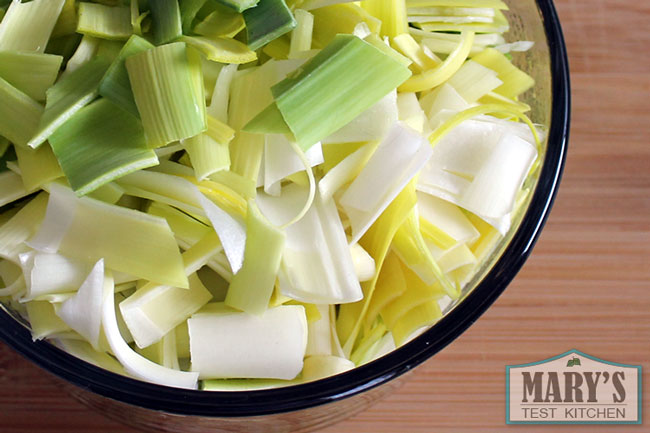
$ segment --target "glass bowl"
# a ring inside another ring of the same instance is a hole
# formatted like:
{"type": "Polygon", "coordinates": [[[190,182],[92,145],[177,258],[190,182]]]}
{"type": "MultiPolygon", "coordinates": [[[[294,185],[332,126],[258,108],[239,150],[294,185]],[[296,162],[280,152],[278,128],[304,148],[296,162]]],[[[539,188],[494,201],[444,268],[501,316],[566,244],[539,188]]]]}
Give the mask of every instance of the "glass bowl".
{"type": "Polygon", "coordinates": [[[549,213],[562,174],[569,129],[570,99],[568,63],[561,28],[552,0],[509,0],[510,40],[535,40],[535,48],[524,54],[516,55],[514,61],[536,79],[536,87],[525,94],[525,100],[532,108],[531,119],[549,128],[540,167],[532,185],[534,191],[523,211],[515,219],[510,235],[502,240],[488,262],[482,267],[459,302],[450,306],[441,320],[414,340],[377,360],[340,375],[305,384],[276,389],[239,392],[189,391],[150,384],[114,374],[84,362],[46,342],[33,342],[26,324],[4,309],[0,310],[0,338],[31,361],[53,374],[70,393],[83,403],[112,418],[140,429],[159,432],[303,432],[326,426],[359,412],[378,399],[393,392],[401,383],[401,376],[434,355],[464,332],[501,294],[523,265],[540,233],[549,213]]]}

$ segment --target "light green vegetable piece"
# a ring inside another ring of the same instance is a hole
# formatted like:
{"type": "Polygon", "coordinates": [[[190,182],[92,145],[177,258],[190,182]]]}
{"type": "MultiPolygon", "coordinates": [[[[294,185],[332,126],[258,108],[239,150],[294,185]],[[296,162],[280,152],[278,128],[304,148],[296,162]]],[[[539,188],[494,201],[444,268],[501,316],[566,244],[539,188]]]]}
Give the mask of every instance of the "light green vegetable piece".
{"type": "Polygon", "coordinates": [[[158,159],[154,151],[147,147],[143,129],[138,119],[115,105],[107,99],[101,99],[82,109],[56,130],[49,140],[53,150],[71,186],[77,195],[84,195],[118,178],[135,171],[157,165],[158,159]]]}

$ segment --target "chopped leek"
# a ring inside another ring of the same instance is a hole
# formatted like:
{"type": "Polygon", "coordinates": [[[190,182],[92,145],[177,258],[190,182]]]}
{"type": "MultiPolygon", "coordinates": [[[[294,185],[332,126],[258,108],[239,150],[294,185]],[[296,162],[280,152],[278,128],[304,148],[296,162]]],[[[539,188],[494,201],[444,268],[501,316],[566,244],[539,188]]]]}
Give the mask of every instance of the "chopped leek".
{"type": "Polygon", "coordinates": [[[320,8],[315,8],[311,12],[314,16],[313,44],[317,47],[321,48],[326,46],[334,39],[337,34],[352,34],[358,24],[366,24],[371,33],[379,33],[382,23],[381,21],[371,15],[359,5],[352,3],[350,4],[336,4],[320,8]]]}
{"type": "Polygon", "coordinates": [[[401,1],[385,0],[367,0],[362,3],[362,7],[372,15],[377,18],[382,22],[381,31],[381,35],[392,38],[408,32],[408,27],[406,7],[406,3],[401,1]]]}
{"type": "MultiPolygon", "coordinates": [[[[264,164],[264,186],[265,192],[274,195],[279,195],[281,185],[281,181],[293,174],[305,170],[300,157],[296,153],[290,140],[285,135],[277,134],[266,134],[265,139],[264,164]],[[279,194],[272,194],[271,191],[277,192],[279,194]]],[[[319,143],[308,150],[305,155],[308,160],[311,167],[317,166],[323,163],[322,149],[319,143]]]]}
{"type": "Polygon", "coordinates": [[[357,242],[366,232],[382,213],[424,165],[431,156],[432,150],[426,141],[417,133],[397,123],[381,143],[361,172],[347,189],[341,198],[340,202],[351,221],[352,229],[352,242],[357,242]]]}
{"type": "Polygon", "coordinates": [[[125,64],[126,58],[153,48],[153,44],[134,34],[126,43],[107,71],[99,85],[99,94],[134,115],[139,116],[138,109],[135,102],[127,70],[125,64]]]}
{"type": "Polygon", "coordinates": [[[259,2],[255,7],[247,9],[243,13],[247,34],[247,44],[254,51],[275,39],[289,32],[295,27],[297,23],[291,11],[287,6],[284,0],[259,0],[259,2]]]}
{"type": "Polygon", "coordinates": [[[282,257],[285,240],[285,233],[271,225],[261,213],[254,201],[250,200],[248,207],[246,245],[245,249],[243,266],[232,279],[225,302],[227,306],[252,314],[262,314],[267,308],[271,296],[282,257]]]}
{"type": "Polygon", "coordinates": [[[12,1],[5,15],[0,23],[0,51],[22,51],[43,53],[64,5],[65,0],[34,0],[30,2],[12,1]]]}
{"type": "Polygon", "coordinates": [[[189,287],[182,264],[181,256],[171,231],[164,220],[133,210],[107,204],[88,198],[78,199],[69,189],[53,183],[50,187],[50,198],[45,219],[38,232],[29,242],[33,248],[47,252],[59,251],[67,256],[91,261],[103,258],[107,267],[114,270],[131,274],[144,279],[177,287],[189,287]]]}
{"type": "Polygon", "coordinates": [[[114,7],[85,2],[79,2],[77,32],[82,34],[110,40],[127,40],[131,35],[133,30],[131,23],[131,12],[129,7],[114,7]]]}
{"type": "Polygon", "coordinates": [[[245,23],[242,14],[230,8],[215,4],[216,10],[209,14],[205,19],[194,26],[193,31],[197,34],[211,38],[220,37],[233,37],[245,28],[245,23]]]}
{"type": "Polygon", "coordinates": [[[40,101],[45,100],[46,90],[53,85],[56,79],[63,60],[61,56],[54,55],[23,52],[5,51],[0,51],[0,77],[4,79],[13,86],[35,100],[40,101]]]}
{"type": "Polygon", "coordinates": [[[456,305],[508,233],[532,195],[542,161],[544,133],[523,113],[535,111],[519,97],[534,84],[532,77],[512,64],[509,52],[529,50],[533,42],[505,40],[507,4],[499,0],[153,0],[0,0],[0,298],[31,323],[33,339],[47,338],[65,351],[102,368],[160,385],[192,389],[232,391],[282,387],[322,379],[370,362],[419,336],[456,305]]]}
{"type": "Polygon", "coordinates": [[[76,30],[78,20],[76,4],[76,0],[65,0],[64,4],[52,32],[52,37],[57,37],[74,34],[76,30]]]}
{"type": "Polygon", "coordinates": [[[304,361],[302,377],[302,382],[308,382],[336,375],[345,372],[354,368],[355,364],[351,361],[345,358],[330,356],[309,356],[304,361]]]}
{"type": "Polygon", "coordinates": [[[38,127],[43,110],[42,106],[25,94],[0,77],[0,134],[16,144],[22,146],[26,145],[38,127]]]}
{"type": "Polygon", "coordinates": [[[182,36],[179,40],[184,42],[200,51],[211,61],[218,62],[236,64],[244,64],[257,60],[257,54],[242,43],[234,39],[222,37],[211,38],[196,36],[182,36]]]}
{"type": "Polygon", "coordinates": [[[417,92],[431,89],[438,86],[444,82],[460,69],[470,52],[474,41],[474,33],[470,31],[464,31],[462,34],[462,40],[455,50],[446,58],[444,62],[434,68],[412,77],[399,88],[400,91],[411,92],[417,92]]]}
{"type": "Polygon", "coordinates": [[[419,223],[419,218],[417,212],[412,212],[397,232],[393,241],[393,249],[406,265],[426,284],[431,285],[437,282],[441,285],[449,296],[455,299],[460,295],[457,291],[455,286],[448,280],[431,254],[425,242],[420,230],[419,223]]]}
{"type": "Polygon", "coordinates": [[[447,83],[455,88],[463,99],[469,103],[473,103],[489,93],[504,83],[497,77],[497,72],[485,67],[473,60],[469,60],[449,79],[447,83]]]}
{"type": "Polygon", "coordinates": [[[208,114],[221,122],[226,123],[228,122],[228,110],[230,98],[231,85],[237,71],[237,64],[231,64],[222,68],[215,83],[210,105],[207,109],[208,114]]]}
{"type": "Polygon", "coordinates": [[[181,15],[181,11],[179,5],[178,0],[156,0],[149,3],[153,24],[153,32],[156,45],[166,44],[179,38],[183,32],[181,15]]]}
{"type": "Polygon", "coordinates": [[[17,264],[20,263],[19,258],[20,254],[28,252],[31,249],[25,245],[25,242],[32,237],[39,227],[45,215],[48,202],[48,197],[46,193],[41,193],[27,204],[7,222],[0,226],[0,257],[4,258],[17,264]]]}
{"type": "Polygon", "coordinates": [[[83,282],[74,296],[62,303],[61,307],[58,309],[57,314],[68,326],[78,332],[97,350],[99,350],[99,346],[101,323],[102,302],[104,297],[105,286],[104,275],[104,263],[101,259],[93,268],[88,276],[83,282]]]}
{"type": "Polygon", "coordinates": [[[190,339],[192,370],[198,372],[201,379],[218,378],[259,378],[292,380],[301,372],[307,343],[307,323],[304,306],[288,305],[270,309],[257,316],[223,308],[218,312],[209,312],[197,314],[188,320],[190,339]],[[240,344],[244,340],[249,344],[240,344]]]}
{"type": "Polygon", "coordinates": [[[316,307],[321,317],[317,320],[308,323],[308,338],[306,350],[306,356],[322,355],[326,356],[332,354],[332,343],[331,326],[328,305],[317,305],[316,307]]]}
{"type": "Polygon", "coordinates": [[[92,36],[84,35],[76,50],[70,59],[69,59],[65,69],[61,76],[68,74],[79,68],[82,65],[90,60],[96,55],[98,54],[100,45],[100,40],[92,36]]]}
{"type": "Polygon", "coordinates": [[[504,83],[494,90],[495,92],[508,98],[515,98],[533,86],[534,82],[533,78],[518,68],[502,53],[494,49],[489,48],[481,53],[473,57],[472,60],[496,72],[499,79],[504,83]]]}
{"type": "Polygon", "coordinates": [[[177,140],[193,137],[207,129],[204,113],[205,100],[199,101],[192,87],[192,74],[184,43],[174,43],[154,48],[128,57],[125,62],[136,103],[141,118],[149,147],[160,147],[177,140]]]}
{"type": "Polygon", "coordinates": [[[21,178],[21,176],[9,171],[0,173],[0,207],[26,196],[30,193],[25,187],[21,178]]]}
{"type": "Polygon", "coordinates": [[[197,14],[200,10],[205,4],[207,0],[179,0],[179,12],[181,16],[182,28],[183,33],[188,34],[192,29],[192,25],[195,18],[197,14]]]}
{"type": "Polygon", "coordinates": [[[147,147],[142,127],[135,117],[122,110],[105,98],[85,107],[74,115],[51,136],[49,140],[53,150],[73,190],[79,195],[84,195],[131,172],[159,164],[155,152],[147,147]]]}
{"type": "MultiPolygon", "coordinates": [[[[286,229],[287,239],[285,244],[280,275],[280,287],[283,294],[297,300],[317,304],[334,304],[356,302],[362,298],[361,288],[355,270],[345,233],[333,200],[324,201],[318,196],[313,205],[304,218],[286,229]]],[[[273,200],[258,195],[259,206],[274,223],[281,224],[291,217],[304,202],[305,190],[299,187],[288,188],[283,193],[282,198],[273,200]],[[293,205],[286,205],[288,200],[293,205]]]]}
{"type": "Polygon", "coordinates": [[[298,73],[275,85],[272,89],[277,107],[302,148],[306,150],[314,144],[344,126],[407,79],[411,73],[404,65],[374,46],[352,35],[338,35],[332,43],[301,68],[298,73]],[[351,57],[355,63],[350,63],[351,57]]]}
{"type": "Polygon", "coordinates": [[[246,10],[251,8],[256,7],[260,0],[215,0],[220,3],[238,12],[242,12],[246,10]]]}
{"type": "Polygon", "coordinates": [[[32,337],[34,341],[40,340],[54,334],[70,330],[68,325],[56,315],[54,304],[47,301],[32,301],[25,304],[26,307],[32,333],[32,337]]]}
{"type": "Polygon", "coordinates": [[[97,96],[99,84],[108,66],[107,62],[102,58],[98,57],[86,63],[60,80],[47,91],[47,99],[45,109],[38,125],[38,129],[27,144],[32,148],[36,148],[43,144],[51,135],[73,115],[90,102],[97,96]]]}
{"type": "Polygon", "coordinates": [[[389,129],[398,119],[397,93],[393,91],[388,94],[375,104],[362,113],[346,125],[323,140],[324,143],[351,143],[356,142],[379,141],[384,138],[389,129]]]}
{"type": "Polygon", "coordinates": [[[339,316],[337,320],[337,329],[338,335],[344,343],[344,350],[347,356],[351,353],[370,305],[383,264],[397,230],[406,219],[411,211],[416,205],[417,199],[413,182],[411,182],[395,199],[381,215],[377,221],[362,238],[360,243],[375,261],[377,271],[374,278],[362,284],[364,299],[357,303],[341,305],[339,316]]]}
{"type": "Polygon", "coordinates": [[[385,259],[380,273],[377,278],[376,287],[369,305],[365,321],[367,326],[373,323],[384,308],[392,302],[404,295],[408,287],[402,264],[398,256],[394,252],[389,252],[385,259]]]}
{"type": "Polygon", "coordinates": [[[90,269],[86,263],[57,254],[53,254],[29,252],[19,255],[26,284],[26,299],[38,299],[45,295],[59,293],[75,292],[82,284],[87,277],[90,269]]]}
{"type": "MultiPolygon", "coordinates": [[[[102,306],[102,321],[103,329],[109,344],[112,352],[121,363],[129,374],[139,379],[163,385],[182,388],[197,389],[198,374],[196,373],[179,371],[164,367],[148,360],[135,352],[124,340],[119,331],[114,298],[113,293],[113,287],[105,295],[102,306]]],[[[112,286],[112,278],[108,277],[108,284],[112,286]]]]}
{"type": "Polygon", "coordinates": [[[313,15],[306,11],[298,8],[294,13],[296,21],[296,27],[291,34],[291,40],[289,58],[294,58],[300,56],[301,53],[311,50],[314,19],[313,15]]]}
{"type": "Polygon", "coordinates": [[[187,151],[195,171],[195,175],[198,180],[202,180],[214,174],[219,171],[229,169],[230,165],[230,157],[229,144],[235,133],[229,126],[208,115],[208,129],[205,133],[182,141],[183,146],[187,151]]]}
{"type": "Polygon", "coordinates": [[[195,274],[189,277],[189,290],[166,286],[150,286],[141,288],[125,300],[120,303],[119,308],[131,334],[134,338],[138,347],[145,348],[157,342],[209,302],[212,296],[195,274]]]}

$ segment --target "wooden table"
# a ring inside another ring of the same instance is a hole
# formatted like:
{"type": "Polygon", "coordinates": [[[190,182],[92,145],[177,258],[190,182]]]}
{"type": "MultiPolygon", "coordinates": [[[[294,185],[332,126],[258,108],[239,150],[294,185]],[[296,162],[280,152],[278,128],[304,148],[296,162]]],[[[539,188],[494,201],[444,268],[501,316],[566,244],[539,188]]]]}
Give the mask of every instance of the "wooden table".
{"type": "MultiPolygon", "coordinates": [[[[574,348],[609,361],[644,365],[646,416],[650,416],[650,272],[650,62],[646,54],[650,46],[650,2],[618,0],[556,0],[570,53],[573,93],[572,133],[565,175],[555,207],[535,251],[520,274],[494,306],[459,339],[421,367],[401,391],[367,411],[321,433],[350,432],[360,433],[489,432],[556,432],[585,430],[567,426],[505,426],[505,365],[538,361],[574,348]]],[[[90,411],[62,392],[45,374],[2,344],[0,348],[0,432],[77,432],[100,433],[133,431],[90,411]]],[[[647,426],[604,427],[587,431],[650,431],[647,426]]]]}

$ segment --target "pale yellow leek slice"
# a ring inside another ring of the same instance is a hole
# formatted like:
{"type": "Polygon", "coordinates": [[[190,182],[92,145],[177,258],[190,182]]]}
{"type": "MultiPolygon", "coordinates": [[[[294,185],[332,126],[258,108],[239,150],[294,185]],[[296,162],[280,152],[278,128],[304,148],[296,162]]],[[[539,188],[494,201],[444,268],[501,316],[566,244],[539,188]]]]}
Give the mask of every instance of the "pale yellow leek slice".
{"type": "Polygon", "coordinates": [[[406,5],[406,1],[382,0],[366,0],[360,4],[367,12],[381,21],[381,35],[393,38],[397,36],[408,32],[408,26],[406,5]]]}
{"type": "Polygon", "coordinates": [[[146,285],[118,305],[130,332],[139,348],[145,348],[159,341],[211,300],[212,296],[195,274],[189,276],[189,290],[166,286],[146,285]]]}
{"type": "Polygon", "coordinates": [[[423,329],[434,324],[443,316],[437,300],[431,300],[414,308],[403,315],[402,319],[397,322],[392,331],[392,333],[395,343],[398,347],[408,341],[413,334],[420,329],[423,329]]]}
{"type": "Polygon", "coordinates": [[[400,52],[413,61],[412,67],[419,73],[435,68],[435,67],[442,62],[432,53],[425,52],[421,45],[408,33],[403,33],[396,36],[392,39],[393,44],[400,52]]]}
{"type": "Polygon", "coordinates": [[[461,32],[462,38],[461,42],[458,46],[443,62],[435,68],[413,76],[397,89],[402,92],[418,92],[434,88],[442,84],[454,74],[463,64],[470,52],[474,41],[474,32],[468,31],[461,32]]]}
{"type": "Polygon", "coordinates": [[[435,301],[443,297],[446,294],[438,282],[430,285],[425,283],[411,270],[402,264],[402,270],[407,285],[407,289],[403,295],[395,299],[381,310],[381,316],[389,330],[393,331],[398,322],[410,311],[414,308],[431,301],[435,301]]]}
{"type": "Polygon", "coordinates": [[[250,200],[248,205],[246,243],[242,269],[233,278],[225,302],[227,306],[252,314],[261,314],[266,310],[274,288],[284,249],[285,233],[281,230],[271,225],[266,218],[262,215],[254,201],[250,200]]]}
{"type": "Polygon", "coordinates": [[[24,244],[28,239],[32,237],[40,225],[45,215],[49,196],[45,193],[41,193],[27,204],[7,222],[0,226],[0,257],[19,264],[19,255],[31,249],[24,244]]]}
{"type": "Polygon", "coordinates": [[[54,305],[47,301],[31,301],[25,304],[27,311],[31,329],[33,341],[36,341],[61,332],[69,331],[70,327],[56,315],[55,309],[54,305]]]}
{"type": "Polygon", "coordinates": [[[407,291],[407,281],[403,272],[399,257],[393,252],[389,252],[385,260],[380,274],[377,280],[375,291],[369,305],[367,313],[364,321],[366,325],[366,331],[374,323],[377,317],[384,308],[396,299],[402,296],[407,291]]]}
{"type": "Polygon", "coordinates": [[[377,280],[390,246],[395,234],[416,204],[417,200],[415,189],[415,183],[412,181],[396,198],[381,215],[360,241],[365,250],[374,258],[377,270],[377,274],[372,280],[362,283],[362,287],[364,294],[364,300],[351,304],[341,305],[337,322],[337,331],[339,338],[344,342],[344,352],[349,355],[354,347],[356,339],[366,315],[376,286],[377,280]]]}
{"type": "Polygon", "coordinates": [[[217,62],[235,64],[243,64],[252,62],[257,59],[257,54],[251,50],[244,44],[234,39],[221,37],[212,38],[197,36],[182,36],[179,40],[184,42],[202,52],[209,60],[217,62]]]}
{"type": "Polygon", "coordinates": [[[141,212],[112,205],[88,198],[78,199],[72,191],[53,182],[50,186],[50,197],[46,217],[37,234],[29,242],[32,247],[47,252],[59,252],[70,257],[93,261],[103,258],[107,267],[148,280],[177,287],[188,287],[187,278],[184,271],[180,252],[169,226],[165,220],[141,212]]]}

